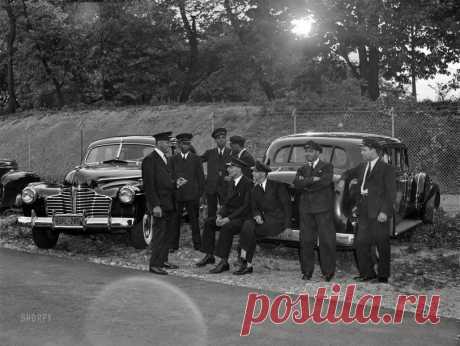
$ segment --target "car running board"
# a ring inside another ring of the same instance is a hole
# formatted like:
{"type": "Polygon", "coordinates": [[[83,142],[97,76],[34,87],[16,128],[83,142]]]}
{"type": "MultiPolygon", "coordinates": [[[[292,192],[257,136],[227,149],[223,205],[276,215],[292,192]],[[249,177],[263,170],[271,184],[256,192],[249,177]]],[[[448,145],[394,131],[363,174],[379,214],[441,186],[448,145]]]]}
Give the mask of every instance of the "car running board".
{"type": "Polygon", "coordinates": [[[400,221],[396,226],[395,232],[395,236],[396,236],[409,230],[422,223],[422,221],[420,220],[416,220],[407,219],[400,221]]]}

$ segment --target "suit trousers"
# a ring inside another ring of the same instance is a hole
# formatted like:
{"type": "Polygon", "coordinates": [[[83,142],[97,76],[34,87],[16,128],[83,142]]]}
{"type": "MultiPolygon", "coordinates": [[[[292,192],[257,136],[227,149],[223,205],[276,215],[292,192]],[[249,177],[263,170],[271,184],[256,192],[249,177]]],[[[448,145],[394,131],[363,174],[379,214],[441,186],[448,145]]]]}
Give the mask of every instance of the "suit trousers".
{"type": "Polygon", "coordinates": [[[319,236],[319,244],[320,266],[323,275],[335,274],[336,258],[336,235],[332,211],[327,211],[318,213],[300,213],[300,261],[302,273],[310,276],[313,275],[315,259],[314,250],[319,236]]]}
{"type": "Polygon", "coordinates": [[[217,211],[217,207],[219,202],[222,203],[222,201],[218,193],[211,193],[213,194],[207,193],[206,195],[208,218],[216,217],[217,211]]]}
{"type": "Polygon", "coordinates": [[[150,266],[159,267],[168,261],[168,256],[170,245],[174,235],[174,220],[177,212],[165,212],[162,218],[154,217],[154,231],[151,244],[151,249],[150,266]]]}
{"type": "Polygon", "coordinates": [[[228,258],[231,250],[234,235],[240,233],[244,220],[242,219],[235,219],[231,220],[226,224],[221,227],[216,226],[215,222],[217,218],[208,218],[205,223],[205,225],[202,237],[202,252],[209,254],[215,254],[219,257],[226,259],[228,258]],[[215,242],[216,232],[219,231],[219,235],[217,243],[215,242]]]}
{"type": "Polygon", "coordinates": [[[252,219],[247,219],[243,224],[240,235],[239,244],[239,248],[240,248],[246,251],[246,259],[248,262],[252,262],[256,247],[256,243],[257,239],[263,238],[269,234],[271,230],[276,229],[282,231],[284,222],[283,220],[275,221],[266,221],[262,224],[258,224],[252,219]]]}
{"type": "MultiPolygon", "coordinates": [[[[376,218],[368,218],[367,197],[364,197],[360,203],[359,208],[359,226],[354,245],[356,252],[358,264],[358,268],[361,276],[372,277],[376,276],[374,269],[374,263],[372,255],[372,246],[376,245],[378,253],[378,277],[383,278],[388,278],[390,274],[391,251],[390,244],[390,238],[389,221],[385,222],[378,222],[376,218]]],[[[389,219],[392,215],[388,215],[389,219]]]]}
{"type": "Polygon", "coordinates": [[[171,246],[172,249],[179,249],[181,219],[182,217],[182,211],[185,206],[187,212],[192,233],[192,240],[195,247],[201,247],[201,238],[199,224],[199,200],[193,200],[191,201],[181,201],[177,202],[177,217],[175,221],[174,229],[174,234],[171,246]]]}

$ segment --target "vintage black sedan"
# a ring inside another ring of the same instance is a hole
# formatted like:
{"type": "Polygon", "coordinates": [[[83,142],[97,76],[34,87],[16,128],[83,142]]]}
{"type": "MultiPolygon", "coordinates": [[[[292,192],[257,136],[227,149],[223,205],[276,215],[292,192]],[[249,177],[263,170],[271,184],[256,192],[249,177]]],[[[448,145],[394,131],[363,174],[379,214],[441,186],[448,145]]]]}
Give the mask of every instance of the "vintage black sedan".
{"type": "MultiPolygon", "coordinates": [[[[298,211],[297,194],[292,185],[297,169],[305,163],[304,144],[309,140],[313,140],[321,145],[323,149],[321,160],[332,163],[334,167],[335,198],[334,216],[337,244],[344,247],[351,247],[359,225],[356,205],[359,197],[359,189],[355,181],[347,181],[342,188],[338,182],[341,175],[344,171],[358,165],[362,160],[360,152],[363,139],[367,137],[371,137],[379,141],[383,149],[382,158],[396,169],[397,196],[395,210],[389,230],[391,236],[396,236],[422,223],[432,223],[434,211],[439,207],[440,199],[439,188],[425,172],[412,172],[409,167],[409,160],[407,148],[401,141],[396,138],[370,134],[329,132],[319,133],[309,132],[285,136],[277,139],[269,145],[264,158],[265,163],[271,167],[270,179],[283,182],[289,184],[292,202],[294,203],[293,210],[298,211]]],[[[269,239],[271,241],[288,241],[297,243],[299,240],[298,213],[294,213],[292,230],[281,233],[279,236],[269,239]]]]}
{"type": "Polygon", "coordinates": [[[151,218],[145,215],[145,200],[142,188],[141,165],[143,158],[154,150],[155,141],[152,136],[125,136],[100,139],[90,144],[84,156],[82,163],[67,174],[62,184],[52,184],[44,182],[35,182],[28,185],[22,191],[22,207],[24,216],[18,218],[18,224],[31,226],[33,238],[36,245],[41,248],[51,248],[56,246],[60,232],[102,232],[129,231],[132,243],[137,248],[144,248],[149,244],[152,238],[152,227],[151,218]]]}
{"type": "Polygon", "coordinates": [[[20,198],[22,190],[29,183],[40,180],[39,176],[35,173],[31,172],[18,170],[18,165],[16,161],[11,159],[0,159],[0,211],[4,214],[11,212],[16,212],[20,204],[20,198]]]}

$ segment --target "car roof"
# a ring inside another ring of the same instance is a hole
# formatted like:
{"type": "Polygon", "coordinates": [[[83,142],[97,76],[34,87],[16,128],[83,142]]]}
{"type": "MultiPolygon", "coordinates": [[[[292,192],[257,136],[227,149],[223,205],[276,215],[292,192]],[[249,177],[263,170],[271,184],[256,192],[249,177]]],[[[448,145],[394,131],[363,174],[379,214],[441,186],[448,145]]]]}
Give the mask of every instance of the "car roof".
{"type": "Polygon", "coordinates": [[[342,141],[343,142],[348,142],[352,143],[361,144],[362,140],[366,138],[371,138],[375,139],[384,145],[390,145],[401,144],[402,142],[398,139],[394,137],[387,136],[368,133],[348,132],[305,132],[284,136],[279,138],[275,141],[281,141],[283,142],[290,139],[298,139],[299,141],[311,138],[319,139],[324,140],[334,140],[334,142],[342,141]]]}
{"type": "Polygon", "coordinates": [[[139,144],[155,145],[155,140],[153,136],[143,135],[128,135],[126,136],[120,136],[108,137],[97,140],[91,143],[90,146],[91,147],[110,144],[114,144],[122,142],[124,143],[139,144]]]}

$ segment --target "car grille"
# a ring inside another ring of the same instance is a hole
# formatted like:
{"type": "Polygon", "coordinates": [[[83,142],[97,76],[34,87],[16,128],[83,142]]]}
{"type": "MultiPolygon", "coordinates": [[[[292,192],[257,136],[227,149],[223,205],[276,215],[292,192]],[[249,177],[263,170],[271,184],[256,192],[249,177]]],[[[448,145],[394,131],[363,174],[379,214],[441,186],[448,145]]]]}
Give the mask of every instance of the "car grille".
{"type": "Polygon", "coordinates": [[[47,215],[51,216],[54,214],[84,214],[88,217],[108,217],[110,212],[112,199],[110,197],[98,194],[94,190],[87,188],[68,187],[63,189],[61,193],[57,195],[50,196],[46,198],[46,205],[47,215]]]}

